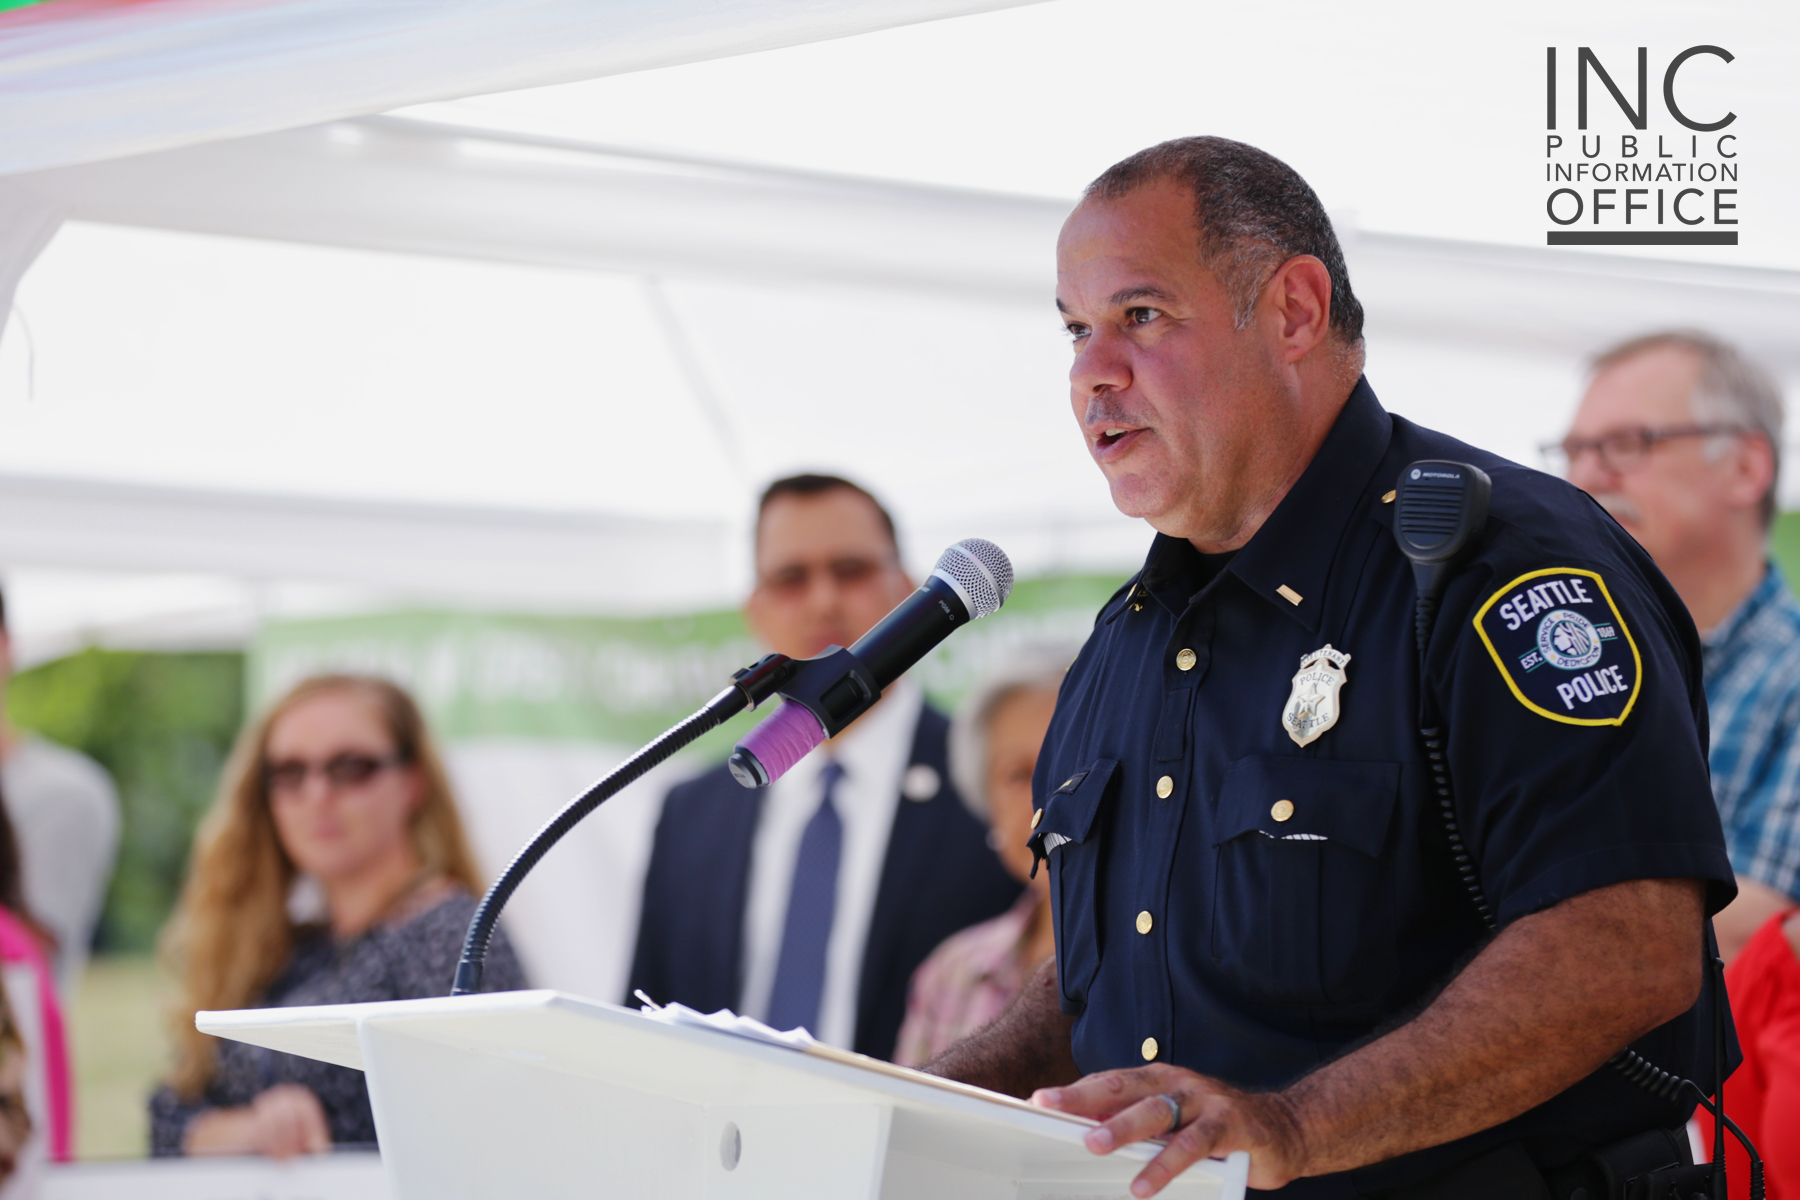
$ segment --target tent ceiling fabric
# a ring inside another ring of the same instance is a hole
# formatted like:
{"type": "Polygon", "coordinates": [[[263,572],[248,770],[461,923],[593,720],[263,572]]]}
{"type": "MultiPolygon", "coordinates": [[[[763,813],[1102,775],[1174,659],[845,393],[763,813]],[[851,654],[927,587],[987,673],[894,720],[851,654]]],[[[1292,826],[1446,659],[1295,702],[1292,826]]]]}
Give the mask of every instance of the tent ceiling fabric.
{"type": "MultiPolygon", "coordinates": [[[[510,606],[665,611],[729,601],[747,580],[742,521],[755,486],[780,471],[824,466],[862,477],[895,505],[916,558],[971,532],[997,537],[1027,572],[1130,569],[1149,534],[1117,514],[1069,426],[1052,299],[1054,235],[1070,201],[836,176],[375,117],[25,174],[0,180],[0,201],[47,221],[78,219],[29,276],[40,401],[14,410],[13,448],[0,477],[0,561],[49,567],[182,570],[256,579],[329,581],[510,606]],[[441,466],[373,492],[361,465],[412,435],[411,460],[441,466]],[[306,413],[298,428],[255,422],[244,408],[306,413]],[[659,437],[636,454],[617,435],[650,419],[659,437]],[[158,244],[133,270],[118,252],[131,237],[158,244]],[[97,482],[27,478],[47,461],[97,482]],[[348,447],[317,440],[348,419],[362,435],[348,447]],[[254,334],[267,361],[226,359],[254,334]],[[328,463],[334,497],[303,495],[328,463]],[[551,475],[595,490],[532,490],[551,475]],[[507,421],[492,421],[494,396],[510,397],[507,421]],[[236,273],[188,275],[231,259],[236,273]],[[420,287],[457,311],[420,304],[420,287]],[[312,279],[336,291],[289,292],[312,279]],[[421,403],[435,416],[413,434],[421,403]]],[[[1347,253],[1369,320],[1372,379],[1393,410],[1526,462],[1566,418],[1585,353],[1644,327],[1699,325],[1730,335],[1790,376],[1800,374],[1800,273],[1428,239],[1344,229],[1347,253]]],[[[24,348],[0,346],[16,371],[24,348]]]]}
{"type": "Polygon", "coordinates": [[[1586,357],[1606,343],[1650,329],[1701,326],[1726,336],[1785,374],[1800,372],[1800,271],[1668,261],[1600,254],[1566,254],[1550,248],[1528,248],[1350,231],[1345,244],[1355,290],[1365,307],[1371,339],[1391,333],[1463,344],[1586,357]]]}
{"type": "Polygon", "coordinates": [[[375,117],[18,176],[0,183],[66,207],[71,217],[118,224],[564,267],[772,283],[838,283],[1048,305],[1055,237],[1068,203],[624,151],[550,139],[494,134],[398,118],[375,117]]]}
{"type": "Polygon", "coordinates": [[[11,312],[18,281],[52,239],[65,219],[64,207],[52,200],[23,190],[0,188],[0,334],[4,333],[6,318],[11,312]]]}
{"type": "Polygon", "coordinates": [[[0,174],[96,160],[311,124],[420,102],[579,80],[831,39],[892,27],[1015,6],[1031,0],[460,0],[456,4],[371,3],[366,0],[173,0],[128,4],[98,0],[61,0],[0,16],[0,174]]]}
{"type": "MultiPolygon", "coordinates": [[[[6,184],[86,220],[364,248],[766,285],[838,284],[1050,310],[1054,240],[1069,201],[825,175],[377,117],[15,177],[6,184]]],[[[1725,332],[1787,373],[1800,370],[1800,272],[1479,244],[1346,229],[1347,252],[1373,331],[1573,355],[1642,328],[1700,324],[1725,332]]]]}
{"type": "Polygon", "coordinates": [[[717,604],[725,593],[725,523],[661,520],[635,516],[542,513],[227,493],[0,474],[0,563],[217,574],[263,580],[305,579],[355,584],[421,598],[444,597],[511,608],[628,611],[646,606],[640,573],[620,565],[656,562],[655,610],[717,604]]]}

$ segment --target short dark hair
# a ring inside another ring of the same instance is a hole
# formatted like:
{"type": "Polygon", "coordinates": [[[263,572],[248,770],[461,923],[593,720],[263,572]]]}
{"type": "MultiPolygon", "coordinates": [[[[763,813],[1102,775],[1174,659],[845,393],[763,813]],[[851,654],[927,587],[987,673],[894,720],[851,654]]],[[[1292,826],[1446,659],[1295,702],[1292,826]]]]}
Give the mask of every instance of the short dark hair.
{"type": "Polygon", "coordinates": [[[1217,274],[1235,303],[1238,328],[1249,322],[1259,292],[1280,263],[1304,253],[1322,261],[1331,279],[1330,324],[1343,343],[1352,347],[1363,340],[1363,311],[1352,290],[1342,250],[1322,203],[1302,177],[1284,162],[1255,147],[1220,137],[1200,136],[1170,140],[1138,152],[1109,168],[1090,184],[1083,195],[1108,201],[1120,199],[1144,185],[1166,179],[1181,183],[1193,192],[1202,263],[1217,274]]]}
{"type": "Polygon", "coordinates": [[[778,479],[769,484],[762,493],[757,507],[756,539],[760,540],[761,521],[771,503],[783,497],[811,498],[834,490],[846,490],[863,498],[873,507],[898,554],[898,539],[895,523],[885,506],[868,490],[845,478],[832,474],[804,473],[778,479]]]}

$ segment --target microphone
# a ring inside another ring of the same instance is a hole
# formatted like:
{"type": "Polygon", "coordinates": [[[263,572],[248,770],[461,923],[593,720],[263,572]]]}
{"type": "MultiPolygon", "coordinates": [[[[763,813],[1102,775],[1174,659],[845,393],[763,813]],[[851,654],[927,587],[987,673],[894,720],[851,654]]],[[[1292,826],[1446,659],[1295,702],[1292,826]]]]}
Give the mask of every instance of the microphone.
{"type": "Polygon", "coordinates": [[[767,787],[826,739],[835,736],[876,703],[883,690],[956,629],[999,610],[1010,593],[1014,579],[1010,561],[1000,547],[984,539],[970,537],[944,550],[926,582],[847,650],[833,646],[815,658],[791,665],[798,669],[779,691],[783,704],[739,743],[727,762],[732,775],[745,788],[767,787]]]}

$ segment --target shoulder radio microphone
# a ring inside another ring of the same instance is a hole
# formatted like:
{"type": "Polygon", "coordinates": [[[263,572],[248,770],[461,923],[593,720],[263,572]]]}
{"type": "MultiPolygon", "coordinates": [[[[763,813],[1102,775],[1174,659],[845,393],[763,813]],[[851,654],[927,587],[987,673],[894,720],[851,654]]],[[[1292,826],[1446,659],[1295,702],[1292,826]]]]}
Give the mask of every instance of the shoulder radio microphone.
{"type": "MultiPolygon", "coordinates": [[[[983,539],[970,537],[944,550],[926,582],[848,649],[833,646],[814,658],[797,661],[773,654],[741,674],[747,679],[773,675],[783,704],[740,742],[728,760],[731,773],[746,788],[766,787],[829,737],[835,736],[875,704],[884,689],[954,631],[999,609],[1010,594],[1014,578],[1010,561],[999,547],[983,539]]],[[[767,683],[759,679],[758,691],[767,694],[767,683]]]]}
{"type": "Polygon", "coordinates": [[[1468,551],[1484,529],[1492,490],[1491,478],[1474,465],[1442,460],[1415,461],[1402,471],[1396,490],[1395,533],[1402,552],[1412,564],[1419,595],[1436,598],[1458,560],[1468,551]]]}

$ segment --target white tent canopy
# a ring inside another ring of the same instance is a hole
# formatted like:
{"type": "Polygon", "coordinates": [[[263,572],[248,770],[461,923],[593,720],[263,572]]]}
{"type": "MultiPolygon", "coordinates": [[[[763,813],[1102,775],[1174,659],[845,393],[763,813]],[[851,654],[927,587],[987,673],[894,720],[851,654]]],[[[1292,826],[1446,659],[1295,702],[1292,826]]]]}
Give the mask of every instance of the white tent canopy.
{"type": "MultiPolygon", "coordinates": [[[[1054,285],[1054,242],[1069,201],[838,176],[384,117],[372,117],[151,155],[13,176],[5,188],[77,220],[672,278],[727,280],[768,287],[833,285],[1047,311],[1054,285]]],[[[1800,298],[1800,272],[1493,246],[1364,231],[1344,230],[1356,270],[1355,286],[1383,333],[1543,351],[1581,352],[1624,331],[1676,321],[1711,321],[1786,369],[1800,369],[1800,341],[1793,333],[1800,298]],[[1448,306],[1442,298],[1460,291],[1468,302],[1448,306]]]]}
{"type": "MultiPolygon", "coordinates": [[[[1725,332],[1790,376],[1800,370],[1796,274],[1752,265],[1795,258],[1765,217],[1746,257],[1672,262],[1534,248],[1495,205],[1513,205],[1537,151],[1494,161],[1499,109],[1418,110],[1410,92],[1535,82],[1544,37],[1605,42],[1599,17],[1540,2],[1448,63],[1420,52],[1430,38],[1471,32],[1405,3],[1349,14],[1306,0],[1280,50],[1300,86],[1268,94],[1259,15],[1149,0],[1121,22],[1095,0],[1069,0],[808,46],[806,41],[1008,5],[959,1],[359,5],[290,0],[170,0],[126,6],[60,0],[0,18],[0,114],[32,112],[1,127],[0,298],[41,249],[0,346],[0,468],[16,501],[0,518],[0,561],[16,569],[168,571],[203,579],[194,606],[236,589],[229,629],[320,583],[352,595],[610,611],[728,603],[744,584],[744,513],[758,483],[791,468],[838,468],[870,481],[901,515],[916,566],[954,537],[981,531],[1006,543],[1025,571],[1126,569],[1147,533],[1116,515],[1068,423],[1059,332],[1049,306],[1052,240],[1075,183],[1116,151],[1199,126],[1241,134],[1293,158],[1336,206],[1369,323],[1372,379],[1389,407],[1528,462],[1567,417],[1585,355],[1612,337],[1679,323],[1725,332]],[[625,71],[640,73],[414,110],[481,122],[482,129],[357,113],[401,103],[625,71]],[[1130,96],[1102,106],[1060,87],[1069,69],[1094,63],[1130,70],[1130,96]],[[1391,232],[1396,224],[1492,230],[1494,243],[1391,232]],[[842,160],[907,178],[853,178],[816,168],[842,160]],[[637,144],[597,144],[544,130],[613,131],[637,144]],[[725,145],[807,167],[733,162],[725,145]],[[1362,79],[1318,90],[1347,57],[1362,79]],[[646,151],[645,137],[711,149],[646,151]],[[1435,147],[1429,164],[1402,154],[1413,143],[1435,147]]],[[[1718,39],[1762,38],[1728,73],[1694,76],[1698,101],[1736,104],[1778,131],[1789,17],[1738,4],[1715,12],[1718,39]]],[[[1693,31],[1660,12],[1633,35],[1672,46],[1693,31]]],[[[1760,141],[1759,178],[1789,178],[1796,162],[1760,141]]]]}
{"type": "Polygon", "coordinates": [[[768,286],[842,285],[1043,307],[1052,285],[1054,236],[1069,207],[1063,202],[627,151],[548,138],[500,134],[390,117],[370,118],[12,177],[5,183],[81,220],[391,251],[669,277],[729,280],[768,286]]]}
{"type": "Polygon", "coordinates": [[[0,35],[0,174],[104,159],[309,124],[431,100],[585,79],[841,37],[899,25],[1006,7],[1026,0],[537,0],[461,0],[454,4],[372,3],[367,0],[172,0],[147,4],[60,0],[42,7],[4,14],[0,35]]]}
{"type": "MultiPolygon", "coordinates": [[[[0,557],[10,564],[194,572],[249,581],[323,581],[376,595],[608,612],[729,603],[744,581],[740,531],[753,486],[783,470],[823,464],[870,479],[905,516],[920,563],[954,537],[981,531],[1009,545],[1023,571],[1129,569],[1146,535],[1114,512],[1069,426],[1051,298],[1053,242],[1068,201],[829,175],[377,117],[8,177],[0,190],[12,209],[74,221],[21,293],[32,342],[13,335],[0,354],[0,377],[38,388],[0,461],[13,502],[0,519],[0,557]],[[424,271],[484,328],[503,307],[518,337],[408,336],[383,280],[425,287],[424,271]],[[562,378],[593,371],[633,398],[622,426],[603,386],[577,399],[521,359],[562,378]],[[382,412],[360,464],[340,422],[366,427],[382,412]],[[266,365],[296,338],[308,347],[306,364],[266,365]],[[70,454],[61,480],[43,475],[45,452],[70,454]],[[810,330],[802,350],[770,333],[785,326],[810,330]],[[261,310],[258,287],[284,295],[292,307],[261,310]],[[207,368],[234,351],[250,357],[222,375],[207,368]],[[635,429],[672,433],[632,453],[635,429]],[[516,394],[494,395],[506,370],[517,374],[516,394]],[[132,328],[162,308],[155,338],[132,328]],[[230,393],[248,379],[261,405],[230,393]]],[[[1354,284],[1370,316],[1371,374],[1390,407],[1528,462],[1565,417],[1583,354],[1643,328],[1694,324],[1725,331],[1788,375],[1800,370],[1800,273],[1417,238],[1344,228],[1354,284]]],[[[15,263],[46,236],[43,221],[17,223],[15,263]]],[[[249,592],[223,622],[242,626],[249,592]]]]}

